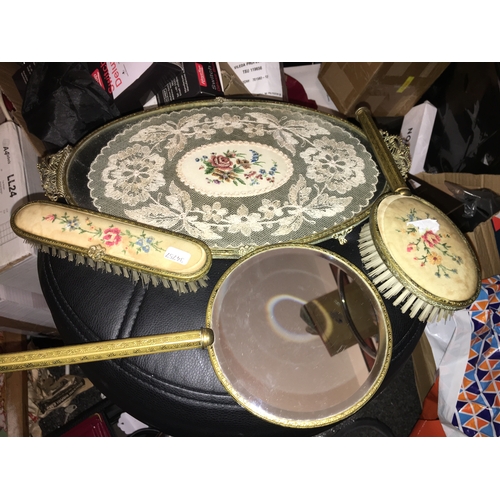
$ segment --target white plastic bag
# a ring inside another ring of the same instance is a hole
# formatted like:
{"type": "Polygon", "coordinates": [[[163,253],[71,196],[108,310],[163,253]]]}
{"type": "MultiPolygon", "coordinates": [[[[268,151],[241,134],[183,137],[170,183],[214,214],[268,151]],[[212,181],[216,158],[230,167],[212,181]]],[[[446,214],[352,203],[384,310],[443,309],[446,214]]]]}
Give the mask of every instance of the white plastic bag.
{"type": "Polygon", "coordinates": [[[448,437],[461,436],[466,436],[457,427],[453,425],[453,417],[456,410],[457,400],[462,383],[469,352],[471,337],[471,333],[473,328],[471,318],[468,310],[461,310],[454,313],[453,318],[447,322],[449,325],[453,325],[453,333],[449,343],[444,352],[438,368],[439,380],[438,416],[445,432],[448,437]]]}
{"type": "Polygon", "coordinates": [[[438,369],[439,381],[438,414],[440,421],[447,436],[490,436],[495,437],[500,436],[500,274],[483,280],[479,296],[469,308],[455,312],[450,320],[445,324],[434,323],[427,325],[425,333],[431,344],[438,369]]]}

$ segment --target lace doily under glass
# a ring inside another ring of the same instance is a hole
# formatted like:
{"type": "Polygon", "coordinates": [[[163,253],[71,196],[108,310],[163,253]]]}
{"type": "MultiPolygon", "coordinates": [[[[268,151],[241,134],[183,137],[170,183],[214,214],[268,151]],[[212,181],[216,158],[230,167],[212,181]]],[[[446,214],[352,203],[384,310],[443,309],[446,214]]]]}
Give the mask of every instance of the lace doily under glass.
{"type": "Polygon", "coordinates": [[[313,242],[315,234],[321,236],[357,216],[373,202],[379,174],[376,164],[362,143],[339,121],[326,119],[323,115],[298,108],[276,105],[239,106],[226,103],[215,106],[207,106],[155,114],[142,120],[122,131],[111,139],[92,163],[88,176],[88,185],[93,204],[100,211],[189,235],[204,240],[214,252],[231,250],[239,253],[269,244],[292,242],[313,242]]]}

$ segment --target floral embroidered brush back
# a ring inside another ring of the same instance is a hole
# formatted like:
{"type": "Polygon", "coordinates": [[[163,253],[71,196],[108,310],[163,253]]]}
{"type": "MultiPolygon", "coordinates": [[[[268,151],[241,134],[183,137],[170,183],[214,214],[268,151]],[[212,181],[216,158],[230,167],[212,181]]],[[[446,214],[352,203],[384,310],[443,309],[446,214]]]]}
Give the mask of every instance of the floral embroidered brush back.
{"type": "Polygon", "coordinates": [[[413,196],[390,195],[382,200],[377,210],[377,219],[381,237],[390,255],[410,279],[436,296],[452,301],[462,301],[470,299],[477,292],[478,270],[474,258],[462,235],[449,219],[429,204],[413,196]]]}
{"type": "Polygon", "coordinates": [[[215,105],[194,107],[147,116],[113,137],[93,161],[88,176],[88,185],[93,203],[98,210],[199,238],[206,242],[214,252],[229,250],[242,254],[255,247],[291,241],[311,242],[331,237],[335,227],[341,227],[367,209],[373,201],[379,176],[377,167],[370,154],[345,123],[332,117],[297,107],[270,104],[239,105],[225,102],[215,105]]]}
{"type": "Polygon", "coordinates": [[[196,240],[165,231],[107,215],[62,204],[43,201],[37,201],[26,204],[15,213],[12,220],[12,226],[17,235],[35,243],[61,250],[65,253],[72,253],[74,259],[89,257],[96,262],[102,261],[159,276],[187,281],[196,280],[205,275],[211,265],[211,256],[208,247],[196,240]]]}

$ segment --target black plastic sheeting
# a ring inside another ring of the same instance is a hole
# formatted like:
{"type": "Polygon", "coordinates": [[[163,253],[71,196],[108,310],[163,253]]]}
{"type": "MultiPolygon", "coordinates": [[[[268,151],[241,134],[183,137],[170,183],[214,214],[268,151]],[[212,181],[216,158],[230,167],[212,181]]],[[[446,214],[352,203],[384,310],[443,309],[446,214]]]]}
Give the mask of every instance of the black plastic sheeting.
{"type": "Polygon", "coordinates": [[[438,109],[426,159],[425,170],[431,173],[456,172],[479,174],[500,174],[500,63],[479,62],[475,63],[458,62],[450,64],[422,98],[420,102],[427,100],[438,109]]]}
{"type": "Polygon", "coordinates": [[[69,144],[74,145],[85,136],[100,126],[118,117],[120,112],[108,94],[91,76],[85,63],[37,63],[29,79],[23,104],[22,113],[30,132],[43,141],[49,151],[62,148],[69,144]]]}

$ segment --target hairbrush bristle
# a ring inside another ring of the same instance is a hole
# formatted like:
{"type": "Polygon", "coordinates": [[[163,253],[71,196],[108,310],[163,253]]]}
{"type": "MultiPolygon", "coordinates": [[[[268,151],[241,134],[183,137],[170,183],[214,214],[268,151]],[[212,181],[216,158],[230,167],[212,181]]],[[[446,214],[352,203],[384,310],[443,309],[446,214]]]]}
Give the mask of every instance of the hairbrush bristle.
{"type": "Polygon", "coordinates": [[[383,261],[373,241],[369,224],[365,224],[361,229],[358,243],[362,262],[368,271],[368,275],[386,300],[394,297],[393,306],[399,306],[403,313],[408,313],[411,318],[417,317],[422,322],[439,320],[448,318],[452,313],[452,311],[438,307],[428,303],[414,294],[408,289],[404,285],[398,278],[396,278],[383,261]]]}

